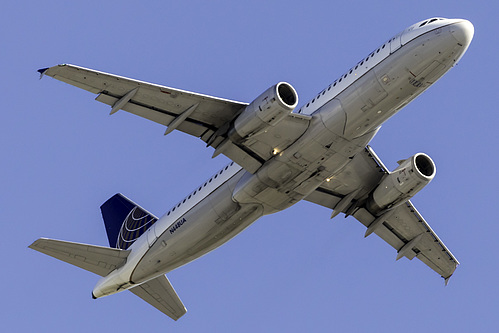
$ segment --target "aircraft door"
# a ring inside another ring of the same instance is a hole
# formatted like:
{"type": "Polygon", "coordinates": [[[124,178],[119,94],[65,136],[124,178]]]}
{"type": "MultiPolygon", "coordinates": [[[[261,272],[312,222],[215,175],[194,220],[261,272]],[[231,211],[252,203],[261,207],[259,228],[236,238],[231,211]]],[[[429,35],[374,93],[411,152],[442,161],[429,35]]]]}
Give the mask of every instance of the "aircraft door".
{"type": "Polygon", "coordinates": [[[390,40],[390,53],[392,53],[399,49],[401,46],[401,40],[402,32],[398,34],[390,40]]]}
{"type": "Polygon", "coordinates": [[[155,231],[155,225],[152,225],[147,231],[147,239],[149,247],[151,247],[157,239],[155,231]]]}

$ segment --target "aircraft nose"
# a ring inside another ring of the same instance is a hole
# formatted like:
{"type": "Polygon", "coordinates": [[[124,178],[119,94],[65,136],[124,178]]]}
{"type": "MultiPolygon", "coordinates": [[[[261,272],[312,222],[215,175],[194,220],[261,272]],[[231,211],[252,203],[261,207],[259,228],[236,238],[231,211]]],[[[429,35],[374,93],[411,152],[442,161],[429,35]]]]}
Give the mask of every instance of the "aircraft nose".
{"type": "Polygon", "coordinates": [[[470,44],[474,34],[474,27],[471,22],[470,22],[466,20],[461,21],[454,24],[450,27],[451,33],[453,34],[454,38],[456,38],[459,43],[463,44],[463,46],[467,46],[470,44]]]}

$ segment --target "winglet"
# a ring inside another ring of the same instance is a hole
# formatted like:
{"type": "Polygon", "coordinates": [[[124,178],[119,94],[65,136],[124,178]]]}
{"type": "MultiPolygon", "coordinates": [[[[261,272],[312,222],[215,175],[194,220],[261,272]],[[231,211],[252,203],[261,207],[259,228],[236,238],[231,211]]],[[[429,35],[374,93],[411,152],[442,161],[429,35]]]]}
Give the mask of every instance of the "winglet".
{"type": "Polygon", "coordinates": [[[447,286],[452,275],[452,274],[446,278],[444,278],[445,282],[445,286],[447,286]]]}
{"type": "Polygon", "coordinates": [[[36,71],[40,73],[40,79],[42,79],[42,77],[43,77],[45,73],[49,68],[47,67],[48,68],[43,68],[36,71]]]}

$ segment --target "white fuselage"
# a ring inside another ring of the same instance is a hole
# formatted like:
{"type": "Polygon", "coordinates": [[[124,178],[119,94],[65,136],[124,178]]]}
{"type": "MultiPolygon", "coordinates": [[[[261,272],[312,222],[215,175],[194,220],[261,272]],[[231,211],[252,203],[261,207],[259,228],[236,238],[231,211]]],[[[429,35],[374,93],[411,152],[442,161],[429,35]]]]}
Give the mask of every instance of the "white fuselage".
{"type": "Polygon", "coordinates": [[[418,23],[404,30],[375,50],[301,108],[297,113],[311,116],[310,125],[302,136],[268,161],[254,175],[231,163],[195,190],[164,215],[128,249],[132,250],[125,264],[100,280],[93,291],[95,297],[109,295],[152,279],[179,267],[203,255],[225,243],[263,215],[274,213],[289,207],[313,192],[318,186],[341,170],[351,159],[368,144],[383,123],[425,90],[456,64],[467,49],[473,33],[473,27],[467,20],[434,19],[418,23]]]}

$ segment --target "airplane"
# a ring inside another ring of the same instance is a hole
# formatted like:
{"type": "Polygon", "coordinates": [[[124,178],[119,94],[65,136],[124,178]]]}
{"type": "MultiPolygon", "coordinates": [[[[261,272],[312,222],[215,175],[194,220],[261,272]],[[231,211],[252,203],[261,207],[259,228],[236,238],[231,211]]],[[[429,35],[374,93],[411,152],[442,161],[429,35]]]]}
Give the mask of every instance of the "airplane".
{"type": "Polygon", "coordinates": [[[432,18],[411,25],[381,45],[297,110],[298,95],[290,83],[280,82],[269,88],[249,104],[200,94],[135,80],[73,65],[63,64],[38,70],[41,76],[45,75],[97,94],[96,100],[111,106],[111,114],[123,110],[166,126],[166,135],[176,130],[198,137],[214,150],[213,157],[222,154],[233,160],[159,218],[119,193],[107,200],[101,208],[110,247],[99,246],[41,238],[30,244],[31,248],[101,276],[92,292],[92,297],[97,298],[129,290],[176,321],[187,312],[185,307],[165,274],[202,256],[227,242],[261,217],[281,211],[303,200],[332,209],[331,219],[341,213],[352,216],[366,227],[365,238],[374,232],[397,251],[396,258],[417,258],[444,278],[446,284],[458,265],[458,261],[409,200],[435,177],[436,167],[429,155],[419,153],[398,162],[398,167],[390,172],[369,145],[382,124],[432,85],[460,60],[470,45],[474,32],[473,24],[463,19],[432,18]]]}

